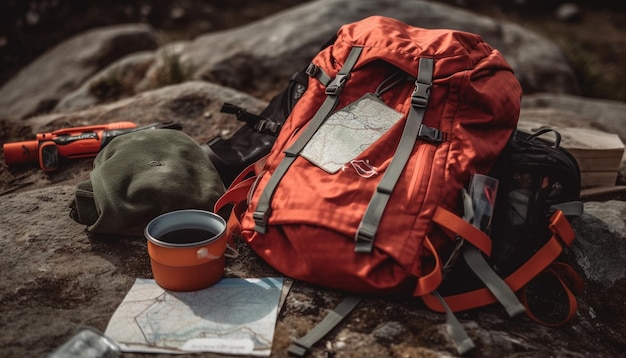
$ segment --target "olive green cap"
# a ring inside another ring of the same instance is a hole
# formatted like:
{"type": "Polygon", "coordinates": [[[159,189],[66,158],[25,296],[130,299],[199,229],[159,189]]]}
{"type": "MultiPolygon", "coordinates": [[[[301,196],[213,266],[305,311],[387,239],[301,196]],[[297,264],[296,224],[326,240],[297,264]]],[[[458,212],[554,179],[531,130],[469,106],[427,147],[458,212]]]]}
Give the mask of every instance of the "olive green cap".
{"type": "Polygon", "coordinates": [[[76,221],[87,226],[88,231],[95,233],[104,233],[133,236],[141,236],[146,225],[155,217],[166,212],[182,209],[199,209],[213,211],[214,202],[225,192],[224,185],[212,163],[200,145],[182,131],[171,129],[149,129],[122,135],[114,139],[95,157],[90,180],[79,183],[75,189],[75,197],[70,205],[72,209],[70,216],[76,221]]]}

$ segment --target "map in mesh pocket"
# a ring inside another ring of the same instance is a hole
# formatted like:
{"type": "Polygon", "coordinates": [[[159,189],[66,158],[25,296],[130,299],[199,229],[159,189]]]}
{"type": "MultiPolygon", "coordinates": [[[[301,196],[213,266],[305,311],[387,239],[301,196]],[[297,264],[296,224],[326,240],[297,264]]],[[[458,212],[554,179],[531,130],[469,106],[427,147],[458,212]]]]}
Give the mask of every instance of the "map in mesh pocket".
{"type": "Polygon", "coordinates": [[[403,117],[403,114],[389,107],[373,94],[369,93],[333,114],[325,121],[300,153],[300,155],[327,172],[333,174],[337,172],[354,159],[378,139],[403,117]]]}

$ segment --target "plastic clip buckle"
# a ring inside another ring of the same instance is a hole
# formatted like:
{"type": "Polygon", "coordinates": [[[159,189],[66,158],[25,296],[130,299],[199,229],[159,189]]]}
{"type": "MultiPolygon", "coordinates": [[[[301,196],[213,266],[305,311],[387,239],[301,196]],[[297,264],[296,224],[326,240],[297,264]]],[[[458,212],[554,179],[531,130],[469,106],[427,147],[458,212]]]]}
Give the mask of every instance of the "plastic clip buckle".
{"type": "Polygon", "coordinates": [[[336,96],[340,94],[346,81],[350,78],[350,74],[338,74],[328,86],[325,92],[327,95],[331,95],[336,96]]]}
{"type": "Polygon", "coordinates": [[[278,123],[270,120],[260,120],[255,126],[255,130],[262,133],[266,134],[277,135],[280,130],[282,126],[278,123]]]}
{"type": "Polygon", "coordinates": [[[438,129],[426,126],[422,124],[421,123],[418,133],[418,138],[435,143],[439,143],[443,142],[443,136],[442,132],[438,129]]]}
{"type": "Polygon", "coordinates": [[[310,63],[305,71],[305,72],[308,76],[315,77],[315,76],[319,70],[319,67],[313,63],[310,63]]]}
{"type": "Polygon", "coordinates": [[[255,211],[253,214],[253,218],[255,222],[255,231],[259,232],[259,233],[263,234],[267,233],[267,222],[270,215],[270,213],[268,212],[261,212],[255,211]]]}
{"type": "Polygon", "coordinates": [[[415,81],[415,88],[412,94],[411,102],[412,106],[417,107],[423,108],[427,105],[430,93],[431,84],[415,81]]]}
{"type": "Polygon", "coordinates": [[[375,233],[369,232],[363,229],[362,224],[358,229],[355,236],[355,246],[354,253],[371,253],[373,246],[373,244],[375,233]]]}

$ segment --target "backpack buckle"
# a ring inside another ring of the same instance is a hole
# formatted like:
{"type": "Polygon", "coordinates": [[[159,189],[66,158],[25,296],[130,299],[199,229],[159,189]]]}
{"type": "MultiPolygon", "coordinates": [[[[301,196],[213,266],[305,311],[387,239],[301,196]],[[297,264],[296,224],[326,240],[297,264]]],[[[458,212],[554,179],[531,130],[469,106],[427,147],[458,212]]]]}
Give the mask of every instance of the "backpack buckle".
{"type": "Polygon", "coordinates": [[[412,106],[422,108],[426,107],[430,94],[431,83],[427,83],[419,82],[419,80],[415,80],[415,88],[411,96],[411,102],[412,106]]]}
{"type": "Polygon", "coordinates": [[[267,224],[270,214],[269,212],[255,211],[252,216],[255,222],[255,231],[259,233],[263,234],[267,233],[267,224]]]}
{"type": "Polygon", "coordinates": [[[371,253],[373,246],[375,231],[373,232],[364,227],[364,223],[362,222],[357,230],[355,237],[355,246],[354,253],[371,253]]]}
{"type": "Polygon", "coordinates": [[[269,120],[260,120],[255,126],[254,128],[259,132],[264,134],[277,135],[279,132],[282,126],[280,123],[269,120]]]}
{"type": "Polygon", "coordinates": [[[319,70],[319,67],[313,63],[310,63],[306,69],[305,72],[308,76],[315,77],[319,70]]]}
{"type": "Polygon", "coordinates": [[[443,142],[443,135],[441,131],[439,129],[430,127],[423,124],[420,124],[420,125],[418,133],[418,138],[439,144],[439,143],[443,142]]]}
{"type": "Polygon", "coordinates": [[[346,81],[350,78],[350,74],[349,73],[347,74],[338,74],[327,87],[325,92],[327,95],[331,95],[336,96],[340,94],[346,81]]]}

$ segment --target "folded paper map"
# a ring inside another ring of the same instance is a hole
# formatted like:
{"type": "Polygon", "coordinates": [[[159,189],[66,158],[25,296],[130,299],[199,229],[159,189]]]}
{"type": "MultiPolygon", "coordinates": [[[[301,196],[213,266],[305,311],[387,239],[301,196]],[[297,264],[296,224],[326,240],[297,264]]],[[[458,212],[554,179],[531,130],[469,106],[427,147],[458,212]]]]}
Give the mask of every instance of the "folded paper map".
{"type": "Polygon", "coordinates": [[[113,315],[105,331],[105,335],[116,341],[125,352],[172,353],[201,352],[212,352],[226,354],[265,356],[270,355],[280,301],[285,297],[283,278],[265,278],[251,279],[225,278],[209,288],[192,292],[176,292],[164,290],[151,279],[136,279],[135,283],[113,315]]]}

